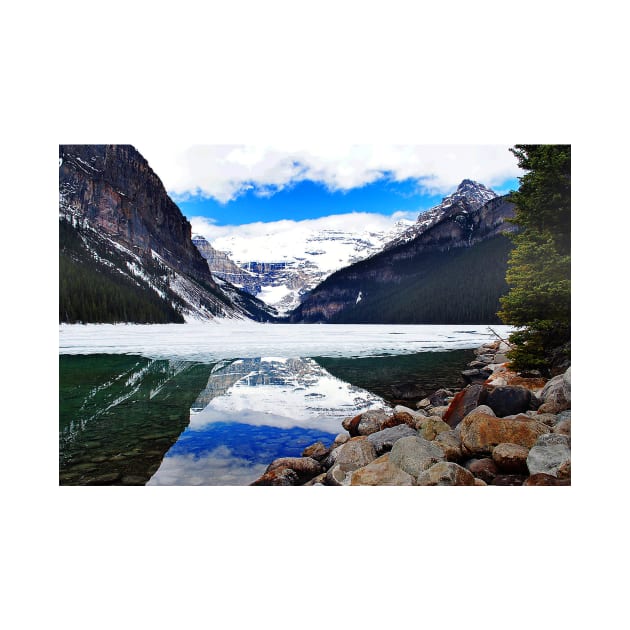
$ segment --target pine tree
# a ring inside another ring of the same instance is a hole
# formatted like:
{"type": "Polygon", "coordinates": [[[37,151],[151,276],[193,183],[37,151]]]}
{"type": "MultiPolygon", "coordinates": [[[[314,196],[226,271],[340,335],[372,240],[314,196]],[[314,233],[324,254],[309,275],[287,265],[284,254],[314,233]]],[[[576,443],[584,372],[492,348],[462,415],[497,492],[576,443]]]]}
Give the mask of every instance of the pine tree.
{"type": "Polygon", "coordinates": [[[511,199],[516,205],[514,222],[521,228],[513,238],[515,246],[509,258],[506,277],[510,290],[501,300],[502,310],[498,313],[504,323],[518,327],[510,338],[515,347],[508,355],[515,370],[538,369],[547,374],[559,371],[570,362],[571,309],[570,266],[570,174],[571,152],[569,145],[517,145],[511,150],[517,158],[519,166],[528,172],[520,179],[520,190],[511,194],[511,199]]]}

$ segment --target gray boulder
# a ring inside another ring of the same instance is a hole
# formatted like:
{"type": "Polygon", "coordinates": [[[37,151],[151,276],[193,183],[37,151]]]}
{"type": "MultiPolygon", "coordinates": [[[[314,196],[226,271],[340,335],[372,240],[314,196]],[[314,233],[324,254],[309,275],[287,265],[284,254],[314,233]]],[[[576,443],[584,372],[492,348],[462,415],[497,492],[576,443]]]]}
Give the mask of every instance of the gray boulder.
{"type": "Polygon", "coordinates": [[[391,450],[396,441],[404,437],[414,436],[418,433],[405,424],[401,424],[396,426],[384,429],[368,436],[368,441],[372,443],[377,454],[377,455],[381,455],[391,450]]]}
{"type": "Polygon", "coordinates": [[[571,459],[570,438],[564,435],[556,434],[544,434],[539,437],[534,445],[530,450],[526,461],[530,476],[539,473],[544,473],[557,476],[558,471],[561,467],[566,468],[571,459]]]}
{"type": "Polygon", "coordinates": [[[420,473],[429,468],[434,464],[445,460],[444,454],[441,448],[429,441],[419,437],[412,436],[399,439],[394,445],[390,455],[390,461],[412,476],[417,478],[420,473]]]}

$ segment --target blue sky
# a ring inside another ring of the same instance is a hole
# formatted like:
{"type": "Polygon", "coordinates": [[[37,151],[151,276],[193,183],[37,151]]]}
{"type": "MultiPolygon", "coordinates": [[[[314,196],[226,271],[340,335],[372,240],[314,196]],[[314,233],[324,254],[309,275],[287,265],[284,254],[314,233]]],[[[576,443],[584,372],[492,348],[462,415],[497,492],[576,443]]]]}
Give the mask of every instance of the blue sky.
{"type": "MultiPolygon", "coordinates": [[[[284,219],[301,220],[357,212],[382,214],[386,216],[403,213],[410,218],[416,219],[417,214],[434,206],[442,200],[444,194],[427,192],[420,187],[414,178],[398,182],[383,178],[374,182],[346,190],[331,191],[323,183],[304,180],[271,194],[267,190],[262,197],[254,188],[245,191],[232,200],[221,202],[214,198],[197,195],[176,199],[178,205],[187,218],[202,217],[213,220],[216,225],[235,225],[259,222],[273,222],[284,219]]],[[[501,194],[519,186],[517,178],[509,178],[494,190],[501,194]]]]}

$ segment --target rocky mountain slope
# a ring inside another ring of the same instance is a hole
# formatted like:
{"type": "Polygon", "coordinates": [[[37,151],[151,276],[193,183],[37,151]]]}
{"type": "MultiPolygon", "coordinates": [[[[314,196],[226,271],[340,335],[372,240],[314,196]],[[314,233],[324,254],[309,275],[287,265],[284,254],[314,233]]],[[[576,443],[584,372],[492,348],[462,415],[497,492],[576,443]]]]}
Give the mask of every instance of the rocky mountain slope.
{"type": "Polygon", "coordinates": [[[130,145],[59,145],[60,290],[60,322],[93,321],[179,322],[189,319],[209,319],[214,317],[249,318],[266,321],[273,318],[273,313],[263,303],[222,280],[214,280],[207,264],[191,241],[191,226],[168,196],[160,180],[143,157],[130,145]]]}
{"type": "Polygon", "coordinates": [[[510,244],[503,234],[515,230],[514,226],[505,221],[513,216],[513,204],[482,185],[465,179],[455,192],[430,211],[420,215],[418,222],[384,247],[383,251],[333,274],[314,289],[290,316],[291,322],[383,323],[489,323],[497,322],[498,298],[507,290],[505,271],[510,244]]]}
{"type": "Polygon", "coordinates": [[[222,237],[209,242],[202,236],[196,235],[192,240],[206,259],[214,276],[229,281],[277,309],[281,315],[298,306],[302,298],[319,283],[335,271],[361,260],[381,250],[385,245],[411,225],[410,221],[399,221],[391,230],[385,231],[368,226],[360,232],[352,232],[342,228],[320,229],[297,223],[289,229],[282,225],[275,232],[273,224],[246,238],[238,236],[222,237]]]}

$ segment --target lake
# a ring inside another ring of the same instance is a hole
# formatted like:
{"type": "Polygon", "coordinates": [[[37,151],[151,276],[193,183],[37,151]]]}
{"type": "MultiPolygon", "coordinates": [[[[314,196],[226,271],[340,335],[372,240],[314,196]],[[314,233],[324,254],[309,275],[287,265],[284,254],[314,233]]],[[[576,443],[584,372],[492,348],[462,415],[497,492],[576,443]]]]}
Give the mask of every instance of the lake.
{"type": "MultiPolygon", "coordinates": [[[[389,408],[396,404],[414,405],[416,401],[441,387],[458,387],[463,384],[459,375],[473,355],[471,350],[494,337],[484,326],[274,325],[222,320],[218,322],[176,325],[61,325],[59,347],[60,416],[59,423],[59,485],[247,485],[257,478],[274,458],[300,455],[305,447],[319,440],[328,446],[342,430],[341,421],[366,409],[389,408]]],[[[510,329],[497,325],[496,331],[506,336],[510,329]]]]}

